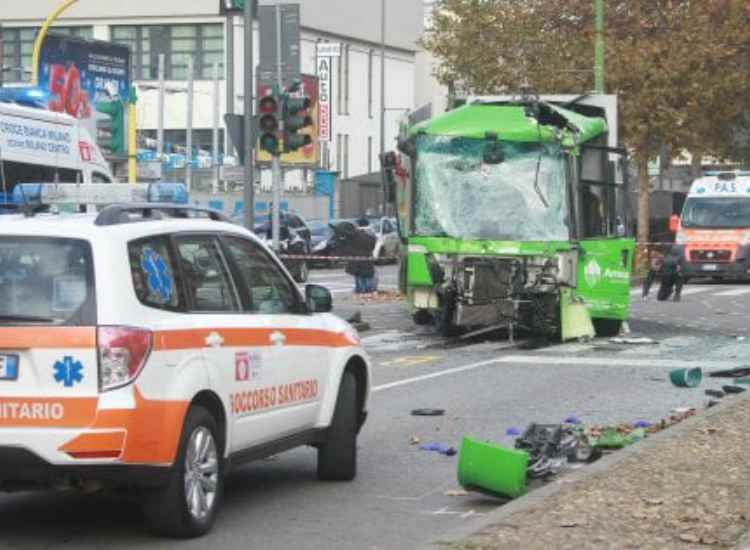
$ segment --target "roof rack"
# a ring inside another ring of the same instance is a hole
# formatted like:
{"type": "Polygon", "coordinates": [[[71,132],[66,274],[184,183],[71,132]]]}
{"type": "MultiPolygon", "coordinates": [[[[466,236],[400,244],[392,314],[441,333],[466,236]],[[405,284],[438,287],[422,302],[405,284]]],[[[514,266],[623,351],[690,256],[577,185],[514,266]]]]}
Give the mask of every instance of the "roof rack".
{"type": "Polygon", "coordinates": [[[221,213],[211,209],[191,206],[186,206],[182,204],[141,203],[135,204],[116,204],[108,206],[101,210],[94,222],[96,226],[109,226],[150,221],[162,220],[168,218],[190,219],[201,218],[207,218],[213,221],[232,223],[230,219],[221,213]],[[141,217],[131,217],[132,213],[141,217]]]}

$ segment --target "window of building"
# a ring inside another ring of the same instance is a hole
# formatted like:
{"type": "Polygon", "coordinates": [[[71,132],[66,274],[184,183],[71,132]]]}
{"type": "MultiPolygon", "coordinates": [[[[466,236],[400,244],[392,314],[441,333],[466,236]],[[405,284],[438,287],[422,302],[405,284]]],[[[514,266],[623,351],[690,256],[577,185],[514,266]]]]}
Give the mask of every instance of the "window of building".
{"type": "Polygon", "coordinates": [[[336,168],[340,173],[342,170],[342,156],[343,138],[342,134],[337,134],[336,141],[337,152],[336,153],[336,168]]]}
{"type": "Polygon", "coordinates": [[[194,61],[194,78],[201,80],[212,80],[214,75],[213,67],[216,62],[221,63],[220,78],[224,78],[223,64],[224,60],[224,28],[222,24],[180,24],[180,25],[112,26],[112,41],[129,46],[132,53],[135,78],[139,80],[158,80],[159,54],[165,54],[165,78],[171,80],[188,80],[188,61],[191,57],[194,61]]]}
{"type": "Polygon", "coordinates": [[[369,135],[368,140],[367,150],[368,154],[368,173],[372,173],[373,171],[373,137],[369,135]]]}
{"type": "MultiPolygon", "coordinates": [[[[2,29],[3,51],[2,65],[7,69],[4,76],[6,81],[15,82],[29,82],[31,77],[33,50],[39,27],[10,28],[6,27],[2,29]]],[[[50,33],[85,39],[93,39],[93,27],[89,26],[60,27],[56,26],[50,29],[50,33]]]]}
{"type": "Polygon", "coordinates": [[[347,133],[344,137],[344,164],[343,168],[344,174],[345,179],[348,179],[350,175],[349,169],[350,153],[349,145],[350,137],[347,133]]]}
{"type": "Polygon", "coordinates": [[[345,105],[344,114],[349,115],[350,113],[350,104],[349,100],[350,96],[350,81],[351,77],[350,72],[350,50],[351,48],[349,44],[344,46],[345,62],[344,93],[344,101],[345,105]]]}
{"type": "Polygon", "coordinates": [[[374,61],[374,52],[371,48],[368,53],[368,116],[373,119],[373,83],[374,61]]]}

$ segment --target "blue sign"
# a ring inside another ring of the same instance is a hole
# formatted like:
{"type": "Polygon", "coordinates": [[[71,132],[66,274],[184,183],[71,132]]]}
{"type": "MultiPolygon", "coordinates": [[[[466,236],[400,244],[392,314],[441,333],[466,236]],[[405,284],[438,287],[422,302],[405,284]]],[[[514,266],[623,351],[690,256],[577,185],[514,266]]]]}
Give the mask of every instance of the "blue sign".
{"type": "Polygon", "coordinates": [[[54,377],[55,381],[62,384],[66,387],[72,387],[77,383],[81,383],[84,378],[82,371],[83,371],[83,366],[80,361],[75,360],[72,356],[65,356],[61,361],[57,361],[54,365],[54,377]]]}
{"type": "Polygon", "coordinates": [[[130,51],[128,47],[107,42],[83,40],[51,34],[44,41],[39,62],[39,87],[49,92],[48,110],[59,112],[64,112],[76,118],[86,120],[94,118],[97,103],[128,99],[131,87],[130,62],[130,51]]]}

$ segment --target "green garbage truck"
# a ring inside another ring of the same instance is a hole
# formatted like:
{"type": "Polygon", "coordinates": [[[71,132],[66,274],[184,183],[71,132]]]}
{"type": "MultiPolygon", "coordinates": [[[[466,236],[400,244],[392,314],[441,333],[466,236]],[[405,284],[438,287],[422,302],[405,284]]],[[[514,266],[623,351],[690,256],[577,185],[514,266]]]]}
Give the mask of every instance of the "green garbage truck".
{"type": "Polygon", "coordinates": [[[616,335],[629,316],[631,275],[635,246],[629,214],[627,152],[618,147],[616,96],[470,97],[464,105],[427,120],[402,125],[397,151],[387,157],[402,244],[401,285],[417,324],[433,323],[443,335],[469,334],[506,328],[512,333],[519,329],[561,340],[594,335],[616,335]]]}

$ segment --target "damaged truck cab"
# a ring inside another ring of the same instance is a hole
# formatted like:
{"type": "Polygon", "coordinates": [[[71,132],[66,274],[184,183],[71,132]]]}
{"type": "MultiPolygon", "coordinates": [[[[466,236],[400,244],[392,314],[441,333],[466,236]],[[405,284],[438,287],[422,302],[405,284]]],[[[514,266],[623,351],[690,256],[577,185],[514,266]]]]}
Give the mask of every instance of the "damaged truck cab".
{"type": "Polygon", "coordinates": [[[635,244],[629,236],[626,154],[616,146],[617,113],[613,96],[559,97],[516,100],[510,97],[474,98],[463,106],[426,121],[402,128],[398,154],[393,160],[396,205],[402,241],[401,286],[409,301],[415,322],[422,324],[434,322],[443,335],[509,328],[511,338],[516,328],[563,340],[595,334],[615,335],[629,315],[631,273],[635,244]]]}

